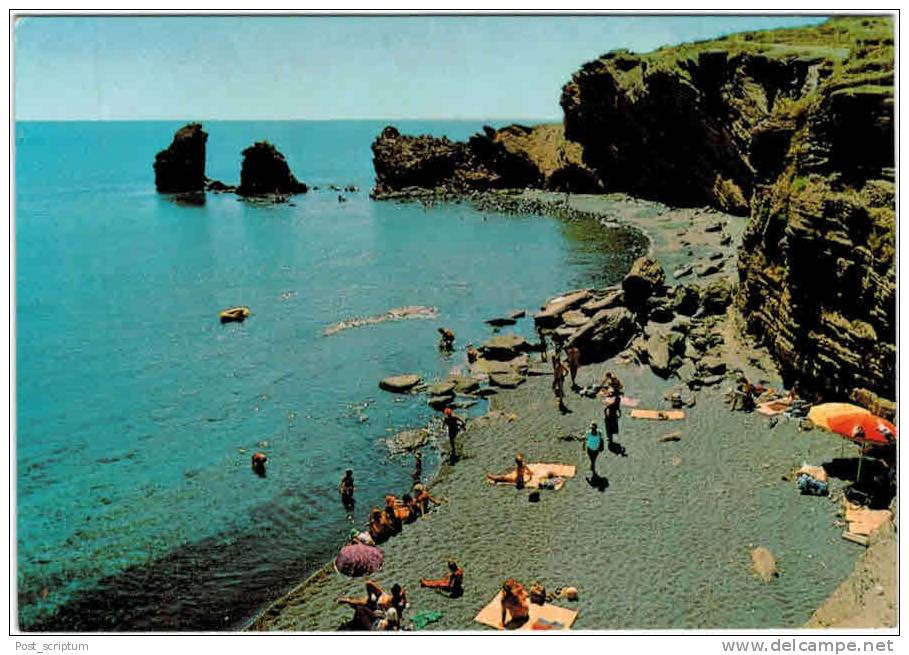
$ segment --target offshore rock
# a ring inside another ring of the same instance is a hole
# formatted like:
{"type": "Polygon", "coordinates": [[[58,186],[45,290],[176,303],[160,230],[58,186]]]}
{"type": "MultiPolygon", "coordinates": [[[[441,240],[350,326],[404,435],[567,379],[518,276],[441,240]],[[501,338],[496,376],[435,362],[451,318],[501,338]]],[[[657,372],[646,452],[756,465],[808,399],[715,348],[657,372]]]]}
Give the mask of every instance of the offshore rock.
{"type": "Polygon", "coordinates": [[[156,190],[161,193],[182,193],[203,191],[206,183],[205,168],[207,134],[199,123],[191,123],[179,129],[175,134],[169,147],[156,154],[154,166],[156,190]]]}
{"type": "Polygon", "coordinates": [[[274,145],[265,140],[254,144],[243,151],[243,159],[241,167],[241,181],[236,193],[242,196],[256,196],[279,195],[306,193],[308,189],[307,185],[298,181],[291,171],[284,155],[277,150],[274,145]]]}

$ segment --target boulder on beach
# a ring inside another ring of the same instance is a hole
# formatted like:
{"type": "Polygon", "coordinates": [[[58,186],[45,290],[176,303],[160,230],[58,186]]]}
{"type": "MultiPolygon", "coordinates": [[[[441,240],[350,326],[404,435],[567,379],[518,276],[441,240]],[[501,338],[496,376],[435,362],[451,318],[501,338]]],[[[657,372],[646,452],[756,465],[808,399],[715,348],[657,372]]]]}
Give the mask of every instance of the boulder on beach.
{"type": "Polygon", "coordinates": [[[779,571],[776,560],[771,551],[764,547],[758,547],[751,550],[752,569],[756,576],[760,578],[763,582],[768,583],[775,577],[779,577],[779,571]]]}
{"type": "Polygon", "coordinates": [[[653,258],[645,256],[635,260],[629,272],[623,280],[622,285],[626,304],[633,306],[639,305],[645,301],[652,295],[659,292],[663,287],[665,280],[665,274],[660,263],[653,258]]]}
{"type": "Polygon", "coordinates": [[[711,281],[701,290],[702,310],[704,314],[722,314],[726,312],[726,308],[731,304],[734,293],[734,283],[730,280],[722,278],[711,281]]]}
{"type": "Polygon", "coordinates": [[[624,293],[620,287],[614,287],[605,290],[602,296],[595,298],[584,303],[580,307],[581,311],[590,316],[591,316],[604,309],[620,306],[624,303],[624,293]]]}
{"type": "Polygon", "coordinates": [[[692,316],[697,312],[700,307],[701,299],[701,292],[700,287],[694,284],[682,284],[674,287],[671,294],[672,306],[676,313],[686,316],[692,316]]]}
{"type": "Polygon", "coordinates": [[[243,151],[243,159],[241,167],[241,181],[236,193],[242,196],[256,196],[306,193],[308,189],[307,185],[298,181],[291,171],[284,155],[277,150],[274,145],[267,141],[255,143],[243,151]]]}
{"type": "Polygon", "coordinates": [[[592,292],[589,290],[579,290],[549,299],[542,307],[540,312],[536,313],[534,317],[535,324],[541,327],[556,327],[561,321],[562,315],[567,311],[580,306],[592,298],[592,292]]]}
{"type": "Polygon", "coordinates": [[[175,134],[169,147],[157,153],[154,164],[156,190],[161,193],[184,193],[204,190],[206,179],[205,175],[206,143],[208,136],[200,123],[190,123],[179,129],[175,134]]]}
{"type": "Polygon", "coordinates": [[[533,350],[534,346],[523,337],[512,333],[495,336],[486,342],[479,348],[484,358],[500,361],[511,360],[523,353],[533,350]]]}
{"type": "Polygon", "coordinates": [[[381,379],[378,385],[381,389],[395,393],[404,393],[409,391],[414,387],[421,382],[421,376],[414,374],[405,374],[401,375],[391,376],[381,379]]]}
{"type": "Polygon", "coordinates": [[[685,337],[676,331],[661,331],[652,333],[646,344],[647,359],[651,369],[658,377],[667,378],[677,368],[676,363],[681,364],[678,359],[685,351],[685,337]]]}
{"type": "Polygon", "coordinates": [[[524,377],[516,373],[492,373],[489,377],[489,383],[493,386],[505,388],[515,388],[525,381],[524,377]]]}
{"type": "Polygon", "coordinates": [[[579,348],[582,362],[587,363],[604,360],[616,354],[625,348],[635,332],[636,326],[633,316],[629,310],[623,307],[615,307],[608,309],[601,310],[575,331],[565,342],[565,348],[575,346],[579,348]]]}
{"type": "Polygon", "coordinates": [[[565,326],[570,327],[579,327],[585,324],[589,319],[589,317],[581,311],[577,310],[569,310],[562,315],[562,320],[565,326]]]}
{"type": "Polygon", "coordinates": [[[703,261],[695,264],[694,270],[698,277],[706,277],[717,273],[721,271],[723,266],[722,262],[712,261],[703,261]]]}

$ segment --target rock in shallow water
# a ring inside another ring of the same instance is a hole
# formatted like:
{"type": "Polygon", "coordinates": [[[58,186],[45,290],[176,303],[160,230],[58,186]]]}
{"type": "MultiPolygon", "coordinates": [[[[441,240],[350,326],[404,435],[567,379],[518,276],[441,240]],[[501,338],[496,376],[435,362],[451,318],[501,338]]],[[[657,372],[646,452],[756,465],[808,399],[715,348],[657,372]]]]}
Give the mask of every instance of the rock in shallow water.
{"type": "Polygon", "coordinates": [[[403,375],[391,376],[381,379],[378,385],[381,389],[395,393],[404,393],[410,390],[421,382],[421,376],[414,374],[405,374],[403,375]]]}
{"type": "Polygon", "coordinates": [[[484,358],[500,361],[504,361],[513,359],[521,354],[534,349],[534,346],[528,342],[525,338],[514,334],[503,334],[490,339],[481,346],[480,350],[484,358]]]}

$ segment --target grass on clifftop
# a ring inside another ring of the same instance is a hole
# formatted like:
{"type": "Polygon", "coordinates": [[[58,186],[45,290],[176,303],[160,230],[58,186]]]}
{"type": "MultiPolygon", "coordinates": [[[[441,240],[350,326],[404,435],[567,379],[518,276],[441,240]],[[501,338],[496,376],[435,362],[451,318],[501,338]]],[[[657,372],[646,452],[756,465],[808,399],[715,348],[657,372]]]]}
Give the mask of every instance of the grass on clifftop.
{"type": "MultiPolygon", "coordinates": [[[[788,58],[793,57],[826,60],[833,64],[841,63],[848,59],[860,60],[860,69],[853,72],[893,70],[893,57],[894,27],[891,17],[845,16],[832,18],[821,25],[798,28],[789,28],[732,34],[714,39],[663,47],[640,56],[653,65],[671,65],[681,60],[694,59],[701,53],[721,49],[731,54],[744,53],[763,54],[772,58],[788,58]]],[[[622,55],[613,52],[610,58],[622,55]]]]}

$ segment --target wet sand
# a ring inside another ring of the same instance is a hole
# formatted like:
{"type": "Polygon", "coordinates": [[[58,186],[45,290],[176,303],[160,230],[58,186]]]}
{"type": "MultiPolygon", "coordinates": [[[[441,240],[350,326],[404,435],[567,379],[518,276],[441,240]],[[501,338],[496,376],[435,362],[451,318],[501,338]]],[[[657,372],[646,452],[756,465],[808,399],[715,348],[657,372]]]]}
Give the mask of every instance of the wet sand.
{"type": "MultiPolygon", "coordinates": [[[[447,502],[382,546],[386,563],[374,578],[387,588],[397,581],[407,589],[410,602],[409,617],[422,610],[439,610],[444,616],[427,630],[489,630],[472,620],[508,576],[547,587],[576,586],[580,601],[557,603],[580,611],[575,630],[751,628],[789,628],[801,626],[848,575],[865,548],[842,541],[836,522],[842,480],[831,479],[830,498],[800,496],[789,474],[804,462],[819,464],[854,454],[844,441],[821,431],[800,432],[795,422],[783,419],[772,429],[764,416],[730,412],[722,396],[729,383],[699,391],[683,422],[633,421],[625,408],[618,440],[626,453],[601,456],[597,470],[609,482],[602,490],[591,484],[580,436],[593,418],[602,425],[601,401],[568,394],[569,414],[558,413],[550,388],[550,376],[530,376],[522,387],[493,396],[490,415],[473,420],[459,440],[461,458],[454,467],[445,465],[430,489],[447,502]],[[483,473],[510,470],[515,452],[523,452],[528,460],[576,464],[579,473],[559,491],[541,491],[539,503],[529,502],[527,490],[487,484],[483,473]],[[419,587],[419,578],[443,576],[447,559],[455,558],[466,571],[464,596],[455,600],[419,587]],[[766,584],[752,573],[750,551],[759,545],[768,548],[777,559],[781,575],[766,584]],[[660,444],[657,438],[676,430],[681,440],[660,444]]],[[[709,210],[670,210],[653,202],[573,196],[572,205],[586,210],[590,205],[613,219],[640,225],[650,236],[654,254],[662,261],[670,284],[672,269],[717,248],[715,233],[701,234],[693,246],[680,246],[678,231],[721,216],[709,210]]],[[[337,575],[329,566],[269,608],[249,627],[254,630],[334,631],[352,616],[351,610],[333,602],[341,595],[362,595],[363,581],[337,575]]],[[[597,382],[607,368],[616,371],[625,384],[627,396],[641,398],[641,408],[668,408],[662,395],[679,381],[657,379],[648,368],[609,362],[580,368],[579,384],[597,382]]],[[[739,359],[747,374],[779,384],[771,370],[758,376],[751,349],[732,346],[728,354],[732,368],[739,359]]],[[[745,218],[729,218],[729,232],[740,234],[745,218]]],[[[732,275],[735,263],[728,261],[722,274],[732,275]]]]}

